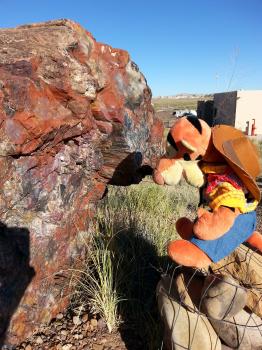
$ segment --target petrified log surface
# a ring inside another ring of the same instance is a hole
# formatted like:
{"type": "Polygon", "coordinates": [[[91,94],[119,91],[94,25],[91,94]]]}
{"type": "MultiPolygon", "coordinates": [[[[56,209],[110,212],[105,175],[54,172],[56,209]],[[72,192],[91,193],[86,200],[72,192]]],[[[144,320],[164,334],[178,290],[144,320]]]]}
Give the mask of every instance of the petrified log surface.
{"type": "Polygon", "coordinates": [[[160,150],[162,126],[155,118],[151,103],[151,93],[145,79],[126,52],[95,41],[91,34],[78,25],[68,20],[62,20],[8,29],[0,30],[0,164],[1,168],[0,209],[2,226],[0,236],[0,333],[7,331],[6,342],[14,343],[26,337],[41,324],[47,322],[68,304],[68,282],[66,270],[78,267],[84,254],[84,244],[80,237],[88,231],[90,220],[95,212],[95,204],[103,194],[106,183],[127,184],[137,181],[138,168],[144,165],[152,165],[160,150]]]}

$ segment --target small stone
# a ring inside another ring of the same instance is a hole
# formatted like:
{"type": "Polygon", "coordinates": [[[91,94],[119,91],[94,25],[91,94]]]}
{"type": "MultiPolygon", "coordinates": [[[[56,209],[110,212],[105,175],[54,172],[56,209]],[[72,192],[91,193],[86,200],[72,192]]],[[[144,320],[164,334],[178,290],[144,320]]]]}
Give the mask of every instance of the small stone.
{"type": "Polygon", "coordinates": [[[83,325],[83,329],[86,331],[90,329],[90,322],[88,321],[83,325]]]}
{"type": "Polygon", "coordinates": [[[35,342],[38,344],[42,344],[43,343],[43,339],[39,336],[37,337],[35,342]]]}
{"type": "Polygon", "coordinates": [[[90,323],[95,329],[97,327],[98,321],[95,319],[91,319],[90,323]]]}
{"type": "Polygon", "coordinates": [[[62,346],[62,350],[70,350],[71,349],[73,345],[69,343],[70,344],[66,344],[62,346]]]}
{"type": "Polygon", "coordinates": [[[103,350],[104,346],[100,344],[93,344],[93,350],[103,350]]]}
{"type": "Polygon", "coordinates": [[[98,320],[97,327],[99,330],[103,330],[107,328],[107,326],[105,320],[101,318],[101,319],[98,320]]]}
{"type": "Polygon", "coordinates": [[[64,329],[62,330],[61,331],[61,335],[65,335],[64,336],[68,335],[68,331],[64,329]]]}
{"type": "Polygon", "coordinates": [[[79,339],[80,335],[79,334],[75,334],[73,337],[75,338],[73,339],[79,340],[80,338],[79,339]]]}
{"type": "Polygon", "coordinates": [[[32,347],[29,343],[25,348],[25,350],[32,350],[32,347]]]}
{"type": "Polygon", "coordinates": [[[73,320],[74,325],[80,325],[82,322],[79,316],[75,316],[74,315],[73,320]]]}
{"type": "Polygon", "coordinates": [[[88,314],[84,314],[82,318],[82,322],[84,323],[88,321],[88,314]]]}
{"type": "Polygon", "coordinates": [[[60,314],[57,314],[56,319],[60,320],[63,319],[64,315],[62,313],[58,313],[60,314]]]}

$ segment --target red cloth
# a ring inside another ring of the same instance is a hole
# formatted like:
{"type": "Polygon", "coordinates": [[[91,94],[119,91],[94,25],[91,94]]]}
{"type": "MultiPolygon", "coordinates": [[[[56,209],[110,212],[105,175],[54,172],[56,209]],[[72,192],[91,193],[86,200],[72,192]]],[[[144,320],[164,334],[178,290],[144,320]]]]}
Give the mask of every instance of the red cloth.
{"type": "Polygon", "coordinates": [[[229,183],[234,187],[239,190],[245,190],[245,187],[243,183],[235,174],[229,167],[223,174],[208,174],[207,184],[206,192],[207,194],[213,191],[216,187],[225,182],[229,183]]]}

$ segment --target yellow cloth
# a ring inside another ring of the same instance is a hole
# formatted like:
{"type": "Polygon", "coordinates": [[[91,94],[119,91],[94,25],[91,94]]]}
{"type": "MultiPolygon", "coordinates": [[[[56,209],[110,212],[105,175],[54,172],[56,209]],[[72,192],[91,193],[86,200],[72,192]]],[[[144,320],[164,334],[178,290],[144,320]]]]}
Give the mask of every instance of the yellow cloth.
{"type": "Polygon", "coordinates": [[[238,208],[241,213],[246,213],[255,210],[259,202],[255,200],[249,203],[246,199],[243,190],[236,189],[234,186],[227,182],[223,182],[215,187],[213,191],[208,194],[210,201],[209,205],[213,210],[217,209],[221,206],[225,206],[233,208],[238,208]]]}
{"type": "MultiPolygon", "coordinates": [[[[234,187],[231,183],[227,182],[222,182],[217,184],[212,191],[208,193],[208,197],[210,201],[209,204],[210,208],[214,210],[219,208],[221,206],[225,206],[233,208],[238,208],[241,213],[246,213],[255,210],[258,204],[258,200],[255,200],[248,202],[245,196],[244,189],[238,189],[234,187]]],[[[225,173],[229,166],[226,164],[203,163],[201,166],[201,169],[206,175],[211,174],[221,174],[225,173]]]]}

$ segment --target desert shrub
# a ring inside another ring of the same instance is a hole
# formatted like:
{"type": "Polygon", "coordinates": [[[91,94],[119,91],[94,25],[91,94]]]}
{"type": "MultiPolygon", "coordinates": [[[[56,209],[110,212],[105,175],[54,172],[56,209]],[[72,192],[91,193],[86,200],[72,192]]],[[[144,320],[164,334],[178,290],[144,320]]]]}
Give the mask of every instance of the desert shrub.
{"type": "Polygon", "coordinates": [[[129,348],[136,349],[161,349],[162,333],[158,316],[155,293],[156,287],[162,273],[167,271],[173,264],[166,256],[166,248],[167,242],[177,237],[175,226],[177,218],[186,215],[190,217],[195,216],[195,212],[198,201],[198,192],[184,182],[178,187],[158,186],[148,179],[140,184],[127,187],[121,187],[109,186],[107,196],[101,201],[97,212],[96,223],[92,230],[91,235],[83,235],[83,239],[88,239],[86,244],[88,253],[85,270],[74,271],[72,282],[76,285],[72,303],[87,306],[91,311],[104,319],[110,332],[119,329],[123,338],[127,344],[135,339],[136,344],[129,344],[129,348]]]}
{"type": "MultiPolygon", "coordinates": [[[[191,218],[194,214],[198,199],[198,193],[184,182],[175,188],[157,186],[149,180],[140,184],[127,187],[118,187],[110,186],[107,196],[101,201],[97,215],[97,227],[93,235],[93,245],[89,255],[87,266],[80,279],[81,290],[84,294],[84,298],[91,309],[105,319],[110,331],[115,329],[120,325],[120,330],[124,339],[128,344],[130,332],[137,342],[137,349],[157,349],[161,347],[162,335],[156,306],[155,289],[161,274],[169,268],[172,263],[166,256],[166,246],[168,241],[176,238],[175,223],[178,217],[188,214],[191,218]]],[[[134,344],[128,347],[133,348],[134,344]]]]}

